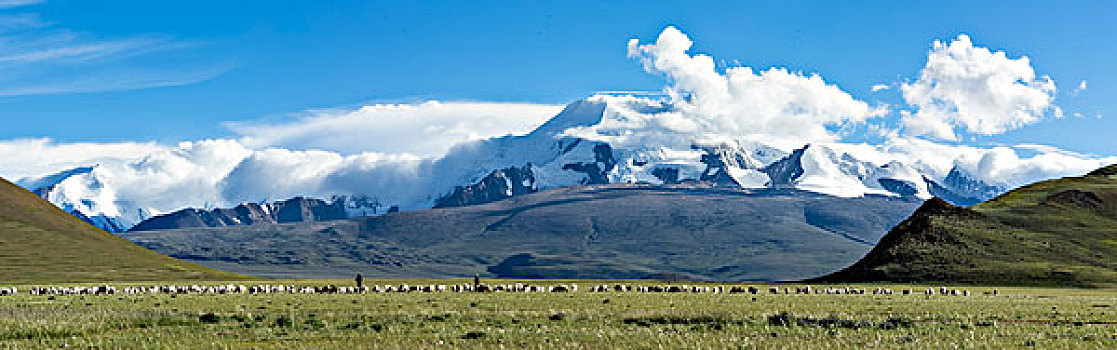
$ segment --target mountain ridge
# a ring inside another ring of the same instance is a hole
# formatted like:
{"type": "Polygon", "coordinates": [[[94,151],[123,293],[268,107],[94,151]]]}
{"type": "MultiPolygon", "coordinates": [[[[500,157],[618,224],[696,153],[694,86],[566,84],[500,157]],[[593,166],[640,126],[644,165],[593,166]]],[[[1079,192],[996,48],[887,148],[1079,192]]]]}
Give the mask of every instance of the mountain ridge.
{"type": "Polygon", "coordinates": [[[219,227],[235,225],[245,225],[275,223],[306,222],[324,221],[345,219],[350,217],[343,200],[336,199],[330,202],[311,198],[297,197],[285,201],[262,204],[250,203],[241,204],[231,209],[218,208],[209,210],[202,210],[191,208],[180,210],[169,214],[161,215],[145,220],[128,230],[133,232],[166,229],[197,227],[219,227]]]}
{"type": "Polygon", "coordinates": [[[675,274],[710,280],[778,280],[804,278],[835,270],[861,257],[886,230],[912,212],[920,202],[911,198],[880,196],[843,198],[791,189],[742,189],[721,187],[711,184],[683,184],[674,186],[611,184],[550,189],[479,205],[411,211],[334,221],[131,232],[122,236],[150,249],[205,265],[271,277],[303,277],[344,276],[360,270],[365,276],[392,277],[465,277],[478,273],[491,277],[560,276],[575,274],[597,278],[640,277],[636,275],[675,274]],[[586,263],[587,271],[570,270],[574,262],[586,263]],[[525,253],[533,254],[533,258],[513,257],[525,253]]]}

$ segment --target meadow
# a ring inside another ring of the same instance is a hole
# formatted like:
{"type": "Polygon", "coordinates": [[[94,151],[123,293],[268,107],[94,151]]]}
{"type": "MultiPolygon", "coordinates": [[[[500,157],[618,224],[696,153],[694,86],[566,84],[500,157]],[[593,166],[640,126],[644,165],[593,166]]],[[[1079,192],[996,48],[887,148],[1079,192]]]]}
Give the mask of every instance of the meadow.
{"type": "MultiPolygon", "coordinates": [[[[621,283],[633,285],[650,283],[645,281],[519,281],[534,284],[579,283],[578,293],[420,293],[217,295],[168,294],[116,295],[20,295],[0,297],[0,347],[16,348],[380,348],[744,348],[1117,348],[1117,289],[999,288],[958,286],[971,292],[971,296],[879,295],[828,295],[768,294],[768,287],[795,287],[800,285],[745,284],[760,287],[759,294],[588,292],[591,285],[621,283]]],[[[352,281],[335,280],[235,282],[240,284],[351,285],[352,281]]],[[[456,284],[466,280],[369,280],[365,284],[456,284]]],[[[921,292],[928,286],[886,285],[896,291],[909,287],[921,292]]],[[[858,288],[873,289],[878,285],[854,285],[858,288]]],[[[120,287],[152,284],[112,284],[120,287]]],[[[501,279],[490,283],[517,283],[501,279]]]]}

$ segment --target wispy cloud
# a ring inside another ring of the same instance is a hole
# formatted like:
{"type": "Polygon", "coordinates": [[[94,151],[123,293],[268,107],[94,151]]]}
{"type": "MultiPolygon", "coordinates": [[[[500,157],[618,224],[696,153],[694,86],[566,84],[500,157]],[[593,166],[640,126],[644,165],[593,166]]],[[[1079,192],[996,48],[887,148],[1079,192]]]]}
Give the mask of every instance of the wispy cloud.
{"type": "Polygon", "coordinates": [[[0,51],[0,64],[9,63],[17,64],[22,63],[38,63],[54,61],[82,62],[105,58],[149,48],[153,45],[163,45],[167,41],[154,38],[133,38],[122,40],[82,43],[75,42],[69,43],[56,43],[52,45],[47,44],[40,48],[8,48],[0,51]]]}
{"type": "Polygon", "coordinates": [[[16,7],[30,5],[39,4],[45,2],[44,0],[0,0],[0,9],[3,9],[16,7]]]}
{"type": "Polygon", "coordinates": [[[39,15],[34,13],[24,13],[6,14],[0,13],[0,33],[4,33],[42,28],[48,25],[47,23],[43,21],[39,15]]]}
{"type": "Polygon", "coordinates": [[[202,68],[179,71],[156,71],[137,74],[133,71],[106,72],[78,77],[69,77],[62,79],[50,80],[9,87],[0,86],[0,96],[48,95],[53,94],[80,93],[91,93],[130,90],[187,85],[203,82],[214,78],[230,70],[234,65],[225,63],[202,68]]]}
{"type": "MultiPolygon", "coordinates": [[[[142,89],[192,84],[215,78],[233,67],[230,62],[216,59],[183,63],[172,56],[201,45],[197,43],[156,35],[139,35],[111,38],[102,38],[90,33],[64,27],[43,20],[38,13],[0,14],[0,96],[36,95],[99,92],[142,89]]],[[[39,3],[31,0],[0,0],[0,10],[39,3]]]]}

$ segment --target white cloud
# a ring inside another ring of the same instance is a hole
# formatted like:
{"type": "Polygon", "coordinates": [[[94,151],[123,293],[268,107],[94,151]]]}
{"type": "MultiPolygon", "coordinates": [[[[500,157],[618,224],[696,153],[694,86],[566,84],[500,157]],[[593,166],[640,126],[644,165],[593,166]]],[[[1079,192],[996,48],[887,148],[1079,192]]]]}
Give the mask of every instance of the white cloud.
{"type": "Polygon", "coordinates": [[[878,84],[871,86],[870,90],[873,92],[877,92],[891,89],[892,86],[887,84],[878,84]]]}
{"type": "Polygon", "coordinates": [[[1076,95],[1086,90],[1087,90],[1087,82],[1086,80],[1082,80],[1077,87],[1071,94],[1076,95]]]}
{"type": "Polygon", "coordinates": [[[13,180],[25,177],[42,176],[66,169],[103,163],[110,163],[134,160],[167,147],[151,142],[87,143],[59,143],[49,138],[33,138],[0,141],[0,177],[13,180]]]}
{"type": "Polygon", "coordinates": [[[1015,149],[1026,150],[1041,153],[1056,153],[1078,158],[1087,158],[1096,157],[1096,156],[1062,149],[1058,147],[1049,145],[1026,143],[1022,144],[1017,144],[1010,146],[1015,149]]]}
{"type": "Polygon", "coordinates": [[[227,203],[258,202],[288,199],[297,196],[309,196],[323,198],[336,194],[366,195],[411,209],[425,205],[431,190],[430,183],[432,160],[403,155],[364,153],[353,155],[343,155],[326,151],[297,151],[282,149],[267,149],[253,152],[228,173],[218,185],[222,200],[227,203]]]}
{"type": "MultiPolygon", "coordinates": [[[[860,122],[882,115],[886,112],[883,108],[876,108],[856,99],[835,85],[829,84],[816,74],[807,75],[782,68],[772,68],[758,72],[749,67],[729,67],[722,73],[717,70],[712,56],[688,53],[693,43],[685,34],[673,27],[666,27],[654,43],[641,45],[637,38],[628,42],[628,57],[640,59],[648,72],[666,75],[669,81],[666,91],[677,112],[650,114],[652,118],[630,115],[616,121],[614,127],[626,129],[630,133],[654,133],[682,135],[691,142],[720,142],[726,139],[755,138],[790,140],[796,142],[808,142],[837,139],[837,135],[827,128],[860,122]]],[[[602,136],[617,135],[620,130],[610,130],[609,124],[590,130],[580,130],[602,136]]]]}
{"type": "Polygon", "coordinates": [[[1094,157],[1084,157],[1065,151],[1057,149],[1038,150],[1039,154],[1026,158],[1020,157],[1018,153],[1007,147],[995,147],[991,149],[980,149],[975,152],[962,156],[958,161],[959,166],[989,183],[1000,183],[1017,186],[1046,179],[1072,175],[1081,175],[1106,165],[1117,163],[1117,157],[1098,158],[1094,157]]]}
{"type": "Polygon", "coordinates": [[[447,102],[429,101],[416,104],[381,104],[365,106],[355,110],[335,110],[311,112],[295,121],[278,124],[244,123],[228,123],[227,127],[241,135],[244,144],[254,148],[273,147],[328,150],[349,154],[365,152],[392,153],[406,153],[424,156],[435,156],[443,154],[455,144],[499,136],[526,134],[559,112],[563,106],[541,104],[478,102],[447,102]]]}
{"type": "Polygon", "coordinates": [[[962,35],[948,44],[936,40],[928,56],[928,61],[915,82],[901,84],[904,100],[914,108],[914,112],[902,111],[902,119],[906,134],[912,135],[926,135],[945,140],[958,140],[959,136],[955,129],[985,135],[997,134],[1039,121],[1049,111],[1057,116],[1061,112],[1052,104],[1056,90],[1054,82],[1048,77],[1037,77],[1027,57],[1010,58],[1002,51],[993,52],[986,48],[974,46],[968,35],[962,35]]]}
{"type": "Polygon", "coordinates": [[[165,211],[190,206],[217,205],[227,204],[217,186],[235,166],[254,152],[231,140],[203,140],[194,142],[184,142],[174,146],[156,150],[138,159],[128,162],[103,164],[106,170],[101,181],[108,187],[115,189],[119,198],[123,198],[135,203],[147,204],[139,207],[165,211]]]}

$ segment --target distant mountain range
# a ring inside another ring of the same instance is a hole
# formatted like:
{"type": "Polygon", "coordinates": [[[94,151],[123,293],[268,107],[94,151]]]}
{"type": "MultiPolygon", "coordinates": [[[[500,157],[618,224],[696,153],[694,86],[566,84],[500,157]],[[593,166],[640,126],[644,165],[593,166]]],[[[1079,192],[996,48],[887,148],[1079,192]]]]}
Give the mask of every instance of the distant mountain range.
{"type": "Polygon", "coordinates": [[[922,202],[916,198],[875,195],[845,198],[792,189],[745,189],[718,187],[708,183],[668,185],[619,184],[575,186],[523,194],[485,204],[410,211],[342,220],[188,228],[121,233],[122,237],[159,252],[182,259],[235,272],[273,277],[349,276],[357,272],[376,277],[464,277],[479,273],[485,276],[527,278],[635,278],[671,276],[711,280],[782,280],[808,278],[837,270],[863,256],[887,230],[907,216],[922,202]]]}
{"type": "MultiPolygon", "coordinates": [[[[322,203],[310,205],[325,210],[331,206],[344,205],[347,217],[385,214],[392,208],[408,210],[481,204],[538,191],[577,185],[616,184],[646,184],[663,185],[701,183],[740,189],[795,189],[846,198],[879,195],[926,199],[935,195],[957,205],[972,205],[1006,191],[1005,185],[985,183],[957,166],[944,176],[923,164],[910,164],[895,160],[882,162],[866,160],[828,144],[809,144],[787,150],[756,141],[735,141],[712,144],[677,144],[651,141],[637,144],[617,144],[576,136],[568,131],[600,124],[606,115],[630,113],[655,114],[673,108],[665,102],[627,96],[598,95],[569,104],[561,113],[528,135],[495,138],[457,147],[442,158],[408,165],[416,168],[414,178],[369,187],[356,193],[304,193],[301,199],[320,198],[322,203]]],[[[168,207],[155,198],[139,198],[113,188],[106,179],[116,176],[109,168],[93,165],[40,178],[22,179],[19,184],[74,215],[109,232],[122,232],[137,227],[141,229],[232,225],[260,222],[285,222],[278,218],[265,218],[266,207],[286,202],[227,200],[226,210],[219,209],[223,203],[197,203],[168,207]],[[159,215],[169,215],[158,223],[143,223],[159,215]]],[[[318,218],[337,218],[337,212],[318,218]]],[[[280,178],[287,174],[268,174],[280,178]]]]}
{"type": "MultiPolygon", "coordinates": [[[[149,218],[132,227],[130,231],[142,231],[202,227],[219,227],[244,225],[327,221],[344,219],[377,214],[375,204],[359,201],[351,197],[336,197],[329,201],[300,197],[280,202],[259,204],[253,203],[242,204],[230,209],[214,209],[208,210],[191,208],[149,218]]],[[[387,212],[394,211],[390,207],[387,212]]]]}
{"type": "Polygon", "coordinates": [[[1084,176],[1045,181],[1025,186],[1001,195],[990,201],[967,208],[958,207],[938,199],[928,200],[908,219],[893,229],[862,259],[848,268],[813,280],[820,282],[929,282],[1106,287],[1117,286],[1117,165],[1100,169],[1084,176]]]}

